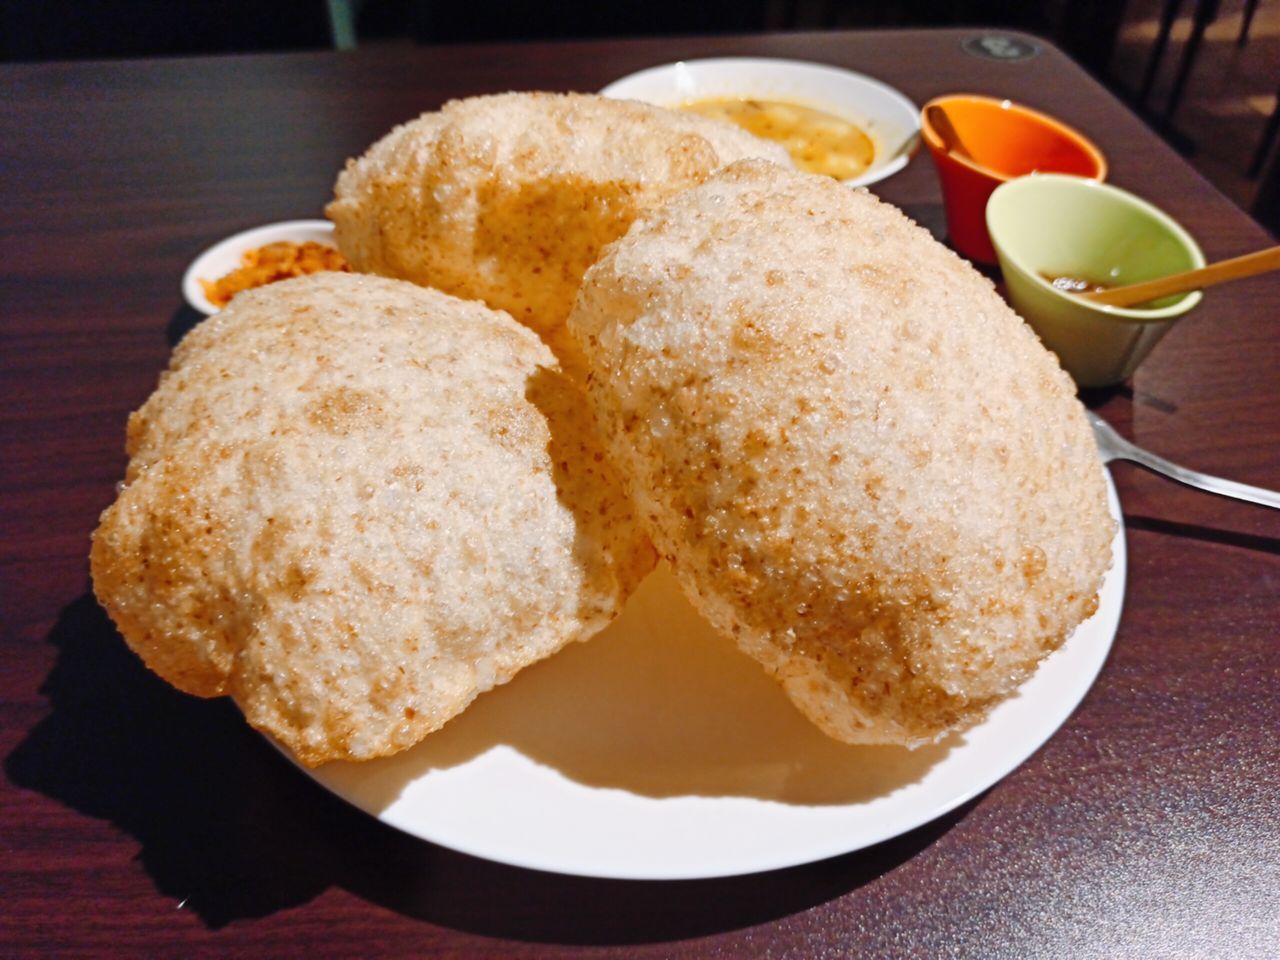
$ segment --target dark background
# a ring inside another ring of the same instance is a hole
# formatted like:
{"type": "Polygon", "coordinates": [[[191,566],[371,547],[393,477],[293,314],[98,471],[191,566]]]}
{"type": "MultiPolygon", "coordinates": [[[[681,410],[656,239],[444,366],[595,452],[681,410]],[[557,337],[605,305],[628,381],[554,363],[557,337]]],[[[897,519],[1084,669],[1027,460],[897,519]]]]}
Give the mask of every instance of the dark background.
{"type": "MultiPolygon", "coordinates": [[[[1006,0],[888,0],[884,3],[831,0],[558,0],[469,0],[444,4],[437,0],[345,0],[362,38],[407,37],[422,43],[466,42],[471,40],[746,32],[823,27],[983,24],[1016,27],[1056,37],[1076,55],[1100,35],[1095,26],[1108,18],[1118,20],[1124,2],[1048,0],[1041,3],[1006,0]]],[[[34,2],[5,1],[0,26],[0,54],[10,60],[105,58],[317,48],[330,45],[329,4],[324,0],[44,0],[34,2]]]]}
{"type": "MultiPolygon", "coordinates": [[[[1017,28],[1050,37],[1097,73],[1105,67],[1125,5],[1122,0],[1045,0],[1036,4],[1011,0],[878,0],[691,0],[575,0],[468,0],[464,3],[442,3],[438,0],[343,0],[362,39],[402,37],[424,44],[565,37],[658,36],[680,33],[730,33],[842,27],[958,26],[964,24],[1017,28]]],[[[7,60],[85,59],[310,49],[331,45],[329,6],[324,0],[133,0],[10,0],[0,7],[0,54],[7,60]]]]}

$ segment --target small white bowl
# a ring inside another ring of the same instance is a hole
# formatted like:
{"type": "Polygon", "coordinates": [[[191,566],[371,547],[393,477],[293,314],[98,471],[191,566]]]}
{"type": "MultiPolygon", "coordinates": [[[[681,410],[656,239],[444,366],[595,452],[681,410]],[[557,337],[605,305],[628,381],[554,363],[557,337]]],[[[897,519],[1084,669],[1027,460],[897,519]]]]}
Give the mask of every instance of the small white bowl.
{"type": "Polygon", "coordinates": [[[815,63],[769,58],[719,58],[676,62],[647,69],[616,80],[599,92],[614,99],[633,99],[671,108],[696,99],[719,97],[747,97],[796,102],[840,116],[861,127],[875,144],[875,158],[864,174],[843,182],[851,186],[863,186],[880,181],[905,167],[919,143],[919,109],[899,91],[873,78],[840,68],[815,63]]]}
{"type": "Polygon", "coordinates": [[[206,250],[193,261],[184,274],[182,281],[182,290],[187,303],[196,310],[207,315],[216,314],[220,309],[208,300],[199,280],[216,281],[241,265],[243,252],[276,242],[289,241],[296,243],[315,242],[335,247],[333,223],[326,220],[296,220],[269,224],[244,231],[227,238],[206,250]]]}

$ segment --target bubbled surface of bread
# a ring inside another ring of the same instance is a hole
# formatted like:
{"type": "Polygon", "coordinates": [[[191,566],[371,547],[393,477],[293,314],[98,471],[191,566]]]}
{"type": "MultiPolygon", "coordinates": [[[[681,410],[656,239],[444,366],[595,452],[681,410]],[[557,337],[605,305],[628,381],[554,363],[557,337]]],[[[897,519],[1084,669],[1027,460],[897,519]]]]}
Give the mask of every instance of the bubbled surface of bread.
{"type": "Polygon", "coordinates": [[[796,705],[829,734],[846,742],[918,745],[975,722],[1014,688],[1094,610],[1113,535],[1102,468],[1071,380],[984,278],[891,206],[832,182],[751,160],[731,166],[643,218],[588,272],[569,326],[588,356],[592,406],[654,541],[701,612],[776,676],[796,705]]]}
{"type": "Polygon", "coordinates": [[[95,533],[91,561],[95,591],[128,642],[156,672],[180,688],[204,696],[232,693],[252,724],[274,736],[307,764],[389,754],[413,744],[524,666],[604,627],[653,564],[652,550],[595,442],[582,400],[537,337],[504,314],[401,281],[328,272],[244,293],[182,340],[155,393],[129,420],[127,481],[95,533]]]}
{"type": "Polygon", "coordinates": [[[645,104],[581,94],[511,93],[458,100],[394,129],[341,172],[326,213],[335,224],[338,246],[355,269],[409,280],[504,309],[554,342],[583,274],[604,245],[620,236],[641,210],[702,179],[720,165],[749,156],[790,163],[784,150],[725,123],[645,104]]]}

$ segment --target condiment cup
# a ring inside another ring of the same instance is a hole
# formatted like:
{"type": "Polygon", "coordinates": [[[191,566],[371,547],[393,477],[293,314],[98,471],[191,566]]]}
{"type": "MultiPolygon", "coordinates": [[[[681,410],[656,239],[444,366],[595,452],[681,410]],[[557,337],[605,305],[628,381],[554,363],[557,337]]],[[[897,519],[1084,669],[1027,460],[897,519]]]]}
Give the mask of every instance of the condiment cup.
{"type": "Polygon", "coordinates": [[[275,242],[290,241],[297,243],[315,242],[335,246],[333,224],[326,220],[294,220],[269,224],[246,230],[226,238],[204,251],[189,265],[182,279],[182,290],[187,303],[194,309],[206,315],[217,313],[219,308],[208,300],[200,281],[216,281],[241,265],[241,256],[247,251],[275,242]]]}
{"type": "Polygon", "coordinates": [[[1007,182],[994,191],[986,209],[986,222],[997,253],[1012,307],[1027,321],[1081,387],[1100,387],[1118,383],[1129,377],[1173,324],[1202,300],[1200,291],[1172,296],[1137,309],[1099,305],[1053,286],[1052,278],[1071,277],[1108,286],[1128,284],[1203,266],[1205,258],[1195,240],[1175,221],[1153,205],[1118,187],[1070,176],[1038,174],[1007,182]]]}
{"type": "Polygon", "coordinates": [[[939,173],[951,245],[966,258],[991,265],[997,258],[986,228],[985,211],[988,198],[1000,184],[1033,172],[1061,173],[1101,181],[1107,174],[1107,162],[1098,147],[1076,130],[1039,111],[1001,99],[975,95],[947,95],[930,100],[921,111],[921,134],[939,173]],[[931,107],[941,107],[969,157],[961,156],[948,148],[944,137],[927,116],[931,107]]]}

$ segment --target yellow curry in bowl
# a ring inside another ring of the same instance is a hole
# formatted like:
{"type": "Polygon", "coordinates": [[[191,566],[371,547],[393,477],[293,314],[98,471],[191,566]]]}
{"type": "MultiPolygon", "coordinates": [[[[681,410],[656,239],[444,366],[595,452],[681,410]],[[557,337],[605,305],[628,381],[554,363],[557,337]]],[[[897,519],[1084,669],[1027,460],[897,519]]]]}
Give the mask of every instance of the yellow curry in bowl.
{"type": "Polygon", "coordinates": [[[828,112],[801,103],[745,97],[717,97],[690,101],[678,105],[681,110],[731,122],[756,136],[779,143],[787,149],[798,169],[844,181],[864,174],[875,158],[875,145],[865,131],[850,121],[828,112]]]}

